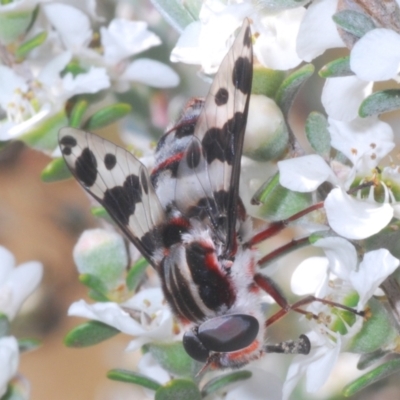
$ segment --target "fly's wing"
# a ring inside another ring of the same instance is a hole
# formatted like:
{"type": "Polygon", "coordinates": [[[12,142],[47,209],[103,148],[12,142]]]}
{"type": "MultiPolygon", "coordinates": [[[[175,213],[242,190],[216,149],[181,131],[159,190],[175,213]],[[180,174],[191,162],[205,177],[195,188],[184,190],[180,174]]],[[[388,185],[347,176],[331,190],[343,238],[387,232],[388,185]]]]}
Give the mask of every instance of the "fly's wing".
{"type": "Polygon", "coordinates": [[[94,134],[69,127],[60,130],[59,137],[59,143],[65,161],[72,173],[79,182],[108,212],[112,218],[147,260],[156,268],[157,263],[154,257],[155,252],[161,245],[161,238],[159,229],[165,220],[165,214],[151,183],[146,167],[129,152],[94,134]]]}
{"type": "Polygon", "coordinates": [[[231,255],[235,246],[236,224],[241,157],[252,83],[253,62],[251,33],[248,19],[245,21],[231,48],[223,60],[215,77],[205,101],[204,107],[198,118],[194,133],[186,149],[178,169],[175,198],[179,209],[189,217],[196,216],[201,219],[207,218],[210,222],[212,228],[223,241],[225,255],[231,255]]]}

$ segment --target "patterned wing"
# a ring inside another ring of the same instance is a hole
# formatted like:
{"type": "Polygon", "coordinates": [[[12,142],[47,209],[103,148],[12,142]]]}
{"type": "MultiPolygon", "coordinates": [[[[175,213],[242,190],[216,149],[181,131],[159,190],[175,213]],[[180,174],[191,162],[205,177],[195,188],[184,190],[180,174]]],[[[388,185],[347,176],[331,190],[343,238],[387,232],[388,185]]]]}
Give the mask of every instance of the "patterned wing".
{"type": "Polygon", "coordinates": [[[245,21],[231,48],[223,60],[211,86],[210,90],[205,100],[204,107],[198,118],[195,130],[179,166],[178,172],[175,198],[179,209],[189,216],[198,215],[202,220],[206,214],[209,219],[214,230],[223,241],[226,255],[231,255],[235,246],[235,232],[238,207],[238,195],[241,159],[244,135],[247,119],[252,80],[252,42],[249,21],[245,21]]]}
{"type": "Polygon", "coordinates": [[[60,130],[59,137],[59,144],[66,163],[73,174],[80,183],[106,210],[126,235],[153,266],[157,268],[157,261],[155,257],[155,251],[161,247],[161,237],[159,231],[165,219],[165,214],[151,183],[146,167],[129,152],[94,134],[68,127],[60,130]]]}

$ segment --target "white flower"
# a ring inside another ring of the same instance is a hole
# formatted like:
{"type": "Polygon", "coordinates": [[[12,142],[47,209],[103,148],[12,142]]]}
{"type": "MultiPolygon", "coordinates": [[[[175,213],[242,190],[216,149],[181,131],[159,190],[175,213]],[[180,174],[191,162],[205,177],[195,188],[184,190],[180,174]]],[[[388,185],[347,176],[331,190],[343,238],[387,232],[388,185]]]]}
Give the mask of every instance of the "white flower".
{"type": "Polygon", "coordinates": [[[171,62],[183,62],[193,64],[200,64],[204,73],[211,74],[216,72],[223,58],[229,49],[232,43],[234,31],[241,26],[244,18],[249,17],[252,24],[252,32],[255,38],[254,51],[259,61],[265,66],[270,68],[284,70],[292,68],[300,64],[301,60],[297,55],[296,48],[296,36],[305,11],[304,7],[280,11],[274,13],[268,12],[254,5],[251,1],[233,2],[227,5],[217,0],[208,0],[203,3],[199,17],[200,21],[196,21],[188,25],[183,32],[171,54],[171,62]]]}
{"type": "Polygon", "coordinates": [[[0,312],[6,315],[11,320],[14,318],[23,303],[37,287],[42,279],[43,271],[42,264],[36,261],[26,262],[15,268],[15,260],[13,255],[6,249],[0,246],[0,312]]]}
{"type": "Polygon", "coordinates": [[[288,399],[297,384],[304,374],[306,377],[306,392],[313,393],[322,387],[328,378],[338,359],[341,348],[341,336],[332,332],[327,333],[323,331],[306,333],[311,342],[311,350],[309,355],[305,357],[301,355],[295,356],[289,368],[283,388],[283,400],[288,399]],[[330,335],[335,336],[336,341],[330,340],[330,335]]]}
{"type": "Polygon", "coordinates": [[[361,80],[355,76],[350,76],[346,77],[327,78],[322,91],[321,101],[329,117],[336,120],[349,122],[359,117],[358,111],[362,101],[369,95],[372,94],[373,82],[368,82],[361,80]]]}
{"type": "Polygon", "coordinates": [[[353,72],[361,79],[368,81],[380,81],[398,78],[398,74],[400,70],[400,52],[397,50],[400,49],[400,35],[393,30],[382,28],[378,28],[368,32],[357,41],[352,50],[350,56],[350,66],[353,72]]]}
{"type": "Polygon", "coordinates": [[[16,375],[19,362],[19,352],[18,343],[16,339],[10,336],[0,338],[0,398],[6,393],[8,384],[11,379],[16,375]]]}
{"type": "Polygon", "coordinates": [[[89,304],[83,300],[73,303],[68,310],[68,315],[83,317],[102,322],[137,338],[130,342],[126,350],[132,351],[149,342],[154,341],[159,341],[170,340],[174,338],[172,314],[169,308],[164,301],[164,297],[160,288],[142,290],[126,302],[119,304],[108,302],[89,304]],[[135,314],[139,314],[140,323],[134,318],[135,314]]]}
{"type": "Polygon", "coordinates": [[[301,24],[297,40],[297,51],[300,58],[308,62],[325,52],[326,49],[341,47],[345,47],[345,46],[337,31],[337,27],[332,18],[333,14],[337,12],[338,0],[317,0],[312,2],[308,8],[301,24]]]}
{"type": "Polygon", "coordinates": [[[324,204],[329,224],[333,230],[340,235],[350,239],[364,239],[377,233],[387,226],[393,217],[394,212],[392,207],[387,203],[380,204],[373,201],[361,201],[350,196],[342,188],[335,188],[330,192],[325,200],[324,204]]]}
{"type": "Polygon", "coordinates": [[[348,291],[352,288],[359,294],[359,301],[357,307],[359,311],[364,309],[365,305],[383,281],[396,270],[399,265],[399,260],[391,255],[389,251],[385,249],[374,250],[365,253],[362,261],[358,263],[357,253],[355,248],[348,240],[338,237],[321,238],[313,244],[316,247],[323,249],[326,257],[311,257],[301,262],[292,276],[291,285],[292,291],[298,295],[302,295],[311,293],[316,295],[317,297],[332,296],[330,287],[328,284],[329,279],[339,279],[343,282],[342,287],[347,285],[348,291]],[[308,277],[305,285],[304,277],[308,277]]]}
{"type": "Polygon", "coordinates": [[[147,29],[147,23],[140,21],[130,21],[122,19],[115,19],[110,22],[108,28],[101,27],[101,41],[104,51],[104,61],[108,64],[116,64],[125,59],[133,55],[137,54],[150,48],[161,44],[161,41],[159,37],[147,29]]]}

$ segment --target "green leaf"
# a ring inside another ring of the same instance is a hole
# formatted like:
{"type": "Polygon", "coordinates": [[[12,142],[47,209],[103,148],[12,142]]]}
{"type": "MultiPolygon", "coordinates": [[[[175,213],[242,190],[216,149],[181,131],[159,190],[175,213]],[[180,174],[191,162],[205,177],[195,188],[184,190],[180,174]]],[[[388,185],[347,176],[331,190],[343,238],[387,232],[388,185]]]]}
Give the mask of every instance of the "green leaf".
{"type": "Polygon", "coordinates": [[[275,97],[276,102],[280,107],[286,117],[292,105],[296,95],[301,87],[311,76],[314,72],[315,68],[312,64],[306,64],[294,72],[285,79],[280,86],[277,93],[275,97]]]}
{"type": "Polygon", "coordinates": [[[68,347],[79,348],[91,346],[97,344],[110,338],[116,335],[121,332],[119,330],[106,324],[102,323],[98,321],[88,321],[76,327],[69,332],[66,336],[64,340],[64,344],[68,347]]]}
{"type": "Polygon", "coordinates": [[[10,383],[7,388],[7,392],[1,398],[1,400],[28,400],[30,397],[28,391],[27,393],[26,382],[25,384],[18,381],[17,382],[13,381],[15,382],[10,383]]]}
{"type": "Polygon", "coordinates": [[[347,349],[345,350],[359,354],[362,353],[370,353],[378,350],[383,347],[387,346],[394,342],[397,337],[397,333],[393,326],[392,321],[387,311],[380,301],[372,297],[368,303],[371,315],[368,316],[361,329],[351,340],[347,349]]]}
{"type": "Polygon", "coordinates": [[[174,375],[193,378],[198,372],[201,369],[202,365],[190,357],[185,351],[181,342],[165,343],[153,343],[155,342],[143,345],[144,351],[149,351],[162,367],[174,375]]]}
{"type": "Polygon", "coordinates": [[[104,207],[100,206],[95,206],[91,207],[91,212],[93,216],[104,219],[108,222],[110,223],[114,223],[112,219],[109,214],[104,207]]]}
{"type": "Polygon", "coordinates": [[[155,400],[201,400],[201,394],[195,383],[193,381],[186,379],[175,379],[170,381],[166,384],[158,389],[155,394],[155,400]]]}
{"type": "Polygon", "coordinates": [[[399,109],[400,107],[400,89],[387,89],[389,90],[379,91],[374,93],[367,97],[361,104],[359,110],[359,116],[363,118],[399,109]]]}
{"type": "Polygon", "coordinates": [[[54,159],[45,167],[41,173],[41,181],[48,183],[55,182],[67,179],[71,177],[72,175],[63,158],[62,157],[54,159]]]}
{"type": "Polygon", "coordinates": [[[179,32],[182,32],[186,26],[198,19],[198,15],[193,16],[182,4],[182,1],[178,0],[151,0],[151,2],[154,6],[171,26],[179,32]]]}
{"type": "Polygon", "coordinates": [[[350,33],[359,38],[369,31],[376,28],[373,20],[366,15],[362,13],[356,11],[350,10],[344,10],[336,13],[332,17],[335,23],[345,31],[350,33]]]}
{"type": "Polygon", "coordinates": [[[0,313],[0,338],[5,336],[9,335],[10,329],[10,322],[8,318],[5,314],[0,313]]]}
{"type": "Polygon", "coordinates": [[[59,113],[55,114],[48,118],[37,124],[31,129],[26,133],[20,136],[19,139],[26,143],[27,145],[35,148],[41,150],[46,150],[53,151],[58,145],[58,131],[63,127],[68,126],[68,121],[66,115],[64,111],[60,111],[59,113]]]}
{"type": "Polygon", "coordinates": [[[26,338],[24,339],[18,339],[18,342],[19,350],[21,353],[35,350],[39,347],[40,347],[42,343],[39,340],[30,338],[26,338]]]}
{"type": "Polygon", "coordinates": [[[357,364],[357,369],[362,370],[371,367],[374,363],[375,365],[378,360],[380,360],[387,355],[388,355],[389,351],[385,351],[381,349],[378,349],[377,351],[370,353],[362,354],[357,364]]]}
{"type": "Polygon", "coordinates": [[[282,83],[285,77],[286,73],[283,71],[279,71],[266,68],[262,66],[254,66],[253,71],[252,94],[262,94],[274,99],[275,94],[282,83]]]}
{"type": "Polygon", "coordinates": [[[344,396],[349,397],[368,386],[376,382],[385,378],[394,373],[398,373],[400,370],[400,359],[394,359],[383,364],[369,372],[360,377],[345,387],[342,392],[344,396]]]}
{"type": "Polygon", "coordinates": [[[149,264],[147,260],[143,258],[140,258],[132,267],[129,271],[126,278],[126,284],[129,290],[131,291],[135,291],[142,280],[146,270],[149,264]]]}
{"type": "Polygon", "coordinates": [[[330,134],[328,130],[328,123],[326,118],[323,114],[316,112],[311,112],[308,117],[306,121],[305,129],[307,138],[310,144],[314,151],[325,159],[329,158],[331,146],[330,145],[330,134]]]}
{"type": "Polygon", "coordinates": [[[323,67],[319,70],[319,76],[323,78],[329,78],[340,77],[351,76],[355,74],[350,68],[350,55],[345,57],[339,58],[328,63],[323,67]]]}
{"type": "Polygon", "coordinates": [[[252,201],[253,204],[261,204],[258,213],[260,217],[273,221],[279,221],[287,218],[308,207],[311,203],[311,194],[307,193],[293,192],[281,186],[279,182],[279,173],[277,173],[267,181],[254,195],[252,201]]]}
{"type": "Polygon", "coordinates": [[[114,369],[107,372],[107,377],[112,380],[118,381],[135,384],[155,391],[162,386],[158,382],[139,373],[127,370],[121,369],[114,369]]]}
{"type": "Polygon", "coordinates": [[[79,128],[81,126],[83,117],[88,108],[89,104],[89,103],[86,98],[81,98],[81,99],[77,101],[75,105],[73,106],[70,117],[70,126],[75,128],[79,128]]]}
{"type": "Polygon", "coordinates": [[[201,392],[203,398],[233,383],[249,379],[252,375],[251,371],[243,370],[242,371],[238,371],[226,374],[212,379],[205,384],[201,392]]]}
{"type": "Polygon", "coordinates": [[[124,117],[131,112],[131,105],[124,103],[118,103],[103,108],[92,115],[89,119],[84,125],[84,129],[91,130],[102,128],[124,117]]]}
{"type": "Polygon", "coordinates": [[[103,300],[100,301],[109,301],[109,300],[106,294],[107,293],[107,289],[104,284],[103,281],[96,276],[88,273],[84,274],[80,274],[79,277],[79,281],[89,288],[93,291],[94,291],[96,296],[100,296],[103,300]]]}
{"type": "Polygon", "coordinates": [[[268,11],[282,11],[287,10],[291,8],[296,8],[305,5],[310,1],[308,0],[258,0],[257,3],[259,9],[264,9],[268,11]]]}
{"type": "Polygon", "coordinates": [[[5,11],[0,14],[0,43],[3,45],[7,45],[17,40],[19,36],[24,34],[29,26],[34,15],[33,10],[23,11],[19,12],[11,9],[10,13],[5,11]]]}
{"type": "Polygon", "coordinates": [[[47,32],[41,32],[19,46],[15,53],[15,55],[18,59],[22,59],[26,57],[28,53],[39,46],[46,40],[47,36],[47,32]]]}

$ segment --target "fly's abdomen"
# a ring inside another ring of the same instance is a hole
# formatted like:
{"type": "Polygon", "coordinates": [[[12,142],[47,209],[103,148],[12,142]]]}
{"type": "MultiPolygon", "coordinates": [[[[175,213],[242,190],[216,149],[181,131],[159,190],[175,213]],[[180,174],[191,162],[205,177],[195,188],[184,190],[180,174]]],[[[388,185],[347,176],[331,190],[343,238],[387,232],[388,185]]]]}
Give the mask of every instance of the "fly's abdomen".
{"type": "Polygon", "coordinates": [[[181,244],[176,245],[164,259],[161,266],[160,273],[162,280],[164,293],[175,314],[183,321],[199,322],[204,320],[207,317],[211,317],[229,309],[235,301],[236,296],[232,286],[228,272],[222,268],[216,256],[214,248],[200,241],[194,241],[185,245],[181,244]]]}

